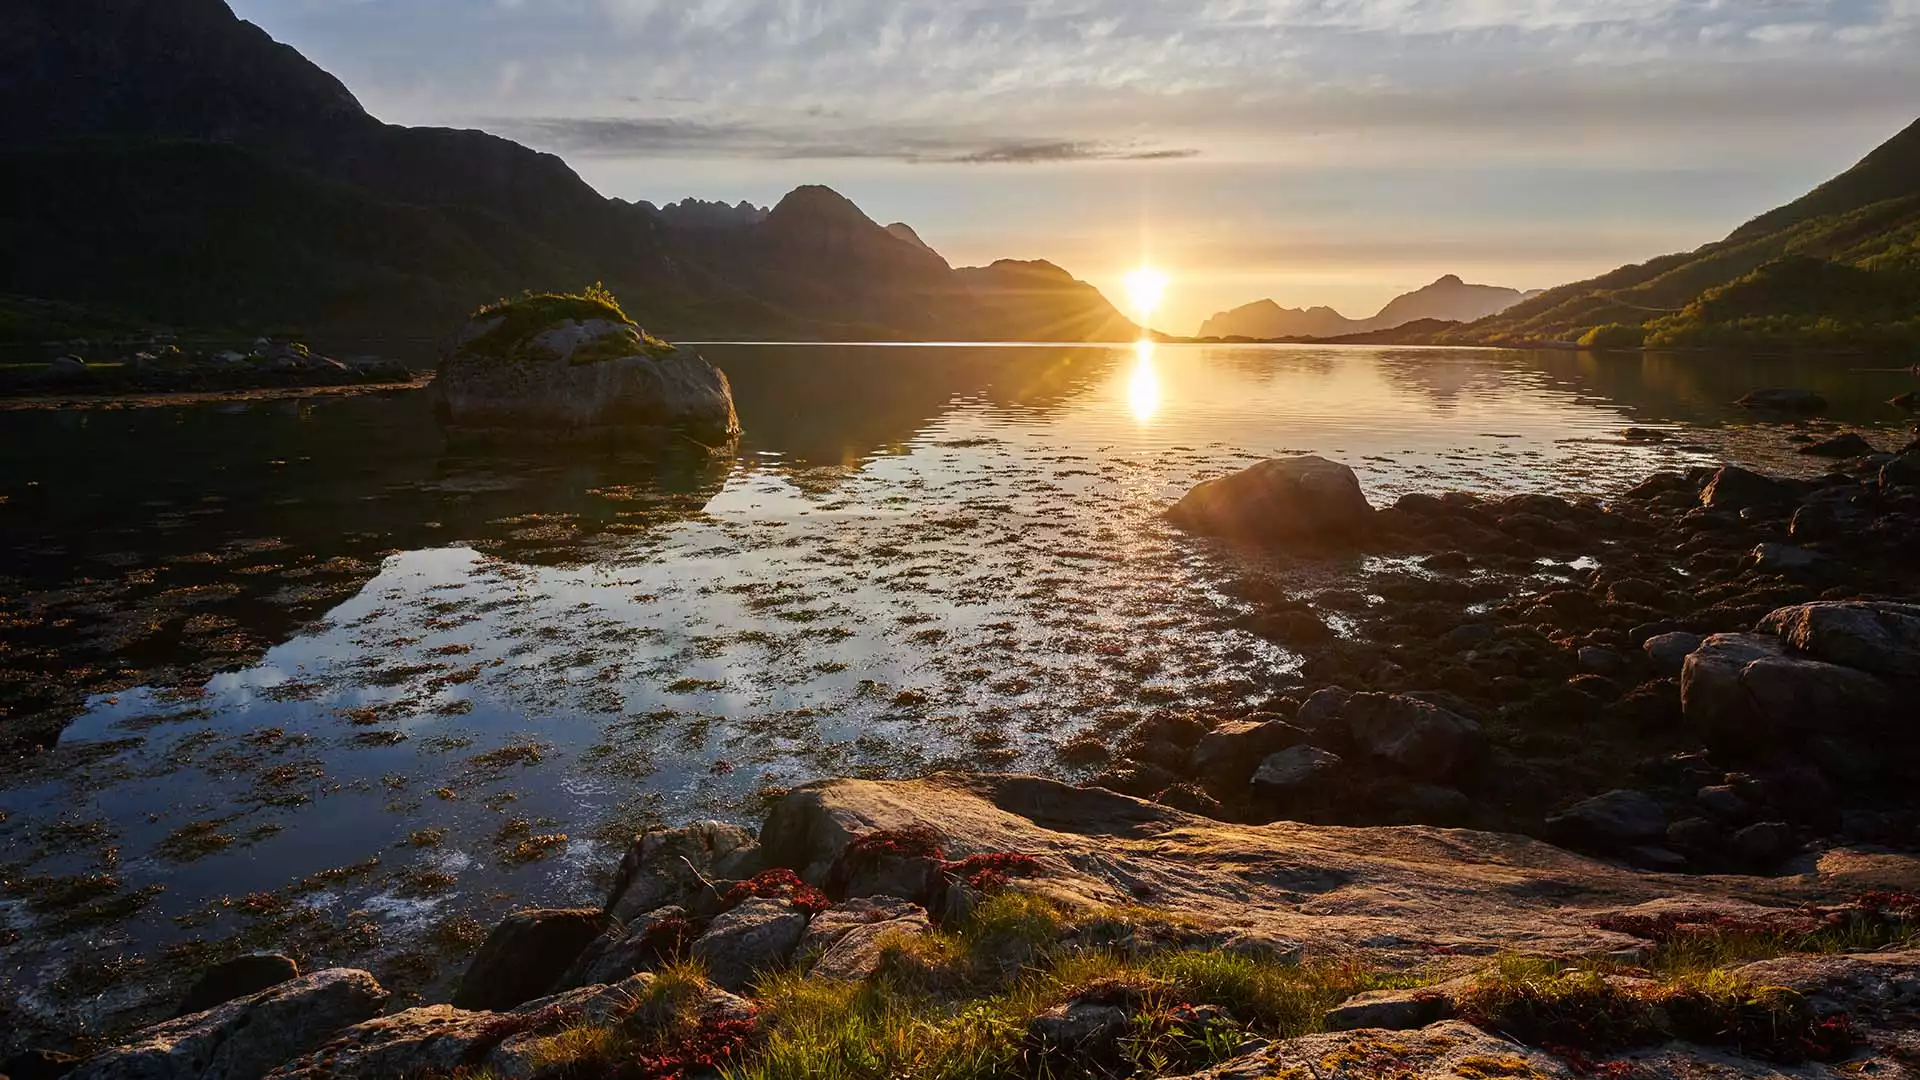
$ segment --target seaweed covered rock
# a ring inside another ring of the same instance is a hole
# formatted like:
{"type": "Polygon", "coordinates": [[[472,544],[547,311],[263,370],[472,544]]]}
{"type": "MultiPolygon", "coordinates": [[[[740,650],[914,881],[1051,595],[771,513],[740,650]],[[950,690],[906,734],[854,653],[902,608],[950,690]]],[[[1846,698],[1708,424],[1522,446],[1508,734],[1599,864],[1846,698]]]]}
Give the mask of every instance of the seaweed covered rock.
{"type": "Polygon", "coordinates": [[[597,288],[580,295],[533,295],[482,308],[441,357],[433,390],[436,414],[451,436],[459,440],[513,445],[586,442],[618,443],[656,441],[677,432],[703,444],[726,443],[740,432],[727,376],[694,353],[652,337],[626,317],[612,296],[597,288]]]}

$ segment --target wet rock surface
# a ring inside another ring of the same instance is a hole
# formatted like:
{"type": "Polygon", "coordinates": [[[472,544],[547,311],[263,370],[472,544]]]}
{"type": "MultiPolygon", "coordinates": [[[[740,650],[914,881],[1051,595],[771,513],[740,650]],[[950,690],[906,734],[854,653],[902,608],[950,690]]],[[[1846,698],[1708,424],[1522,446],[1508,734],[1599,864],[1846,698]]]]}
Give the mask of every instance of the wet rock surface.
{"type": "MultiPolygon", "coordinates": [[[[1379,600],[1292,588],[1247,557],[1243,593],[1278,612],[1340,613],[1352,629],[1319,645],[1302,645],[1301,688],[1259,707],[1263,715],[1203,717],[1210,731],[1187,766],[1135,735],[1095,782],[1146,797],[1198,782],[1231,821],[1289,819],[1348,824],[1459,823],[1542,836],[1633,864],[1667,870],[1777,872],[1810,844],[1920,842],[1920,802],[1886,748],[1920,749],[1920,732],[1898,721],[1920,691],[1920,570],[1903,553],[1920,539],[1920,487],[1887,475],[1884,463],[1862,457],[1815,481],[1781,478],[1734,466],[1655,475],[1609,503],[1548,497],[1406,496],[1343,537],[1348,554],[1412,558],[1418,568],[1375,574],[1379,600]],[[1246,775],[1215,763],[1264,716],[1288,721],[1309,736],[1246,775]],[[1694,804],[1701,788],[1726,788],[1725,796],[1694,804]]],[[[1338,557],[1324,550],[1288,564],[1338,557]]]]}

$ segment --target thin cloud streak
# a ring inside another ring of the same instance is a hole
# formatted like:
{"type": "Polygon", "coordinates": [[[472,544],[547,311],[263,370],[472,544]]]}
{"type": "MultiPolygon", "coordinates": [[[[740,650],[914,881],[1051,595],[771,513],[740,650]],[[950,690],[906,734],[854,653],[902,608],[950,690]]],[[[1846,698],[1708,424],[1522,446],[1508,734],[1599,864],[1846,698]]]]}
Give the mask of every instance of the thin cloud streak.
{"type": "Polygon", "coordinates": [[[1114,142],[976,136],[964,133],[909,132],[879,129],[810,132],[746,124],[714,124],[667,118],[601,118],[535,117],[483,120],[486,128],[548,150],[587,156],[679,155],[689,157],[776,160],[885,160],[916,164],[1027,164],[1084,161],[1156,161],[1189,158],[1200,152],[1190,148],[1161,148],[1114,142]]]}

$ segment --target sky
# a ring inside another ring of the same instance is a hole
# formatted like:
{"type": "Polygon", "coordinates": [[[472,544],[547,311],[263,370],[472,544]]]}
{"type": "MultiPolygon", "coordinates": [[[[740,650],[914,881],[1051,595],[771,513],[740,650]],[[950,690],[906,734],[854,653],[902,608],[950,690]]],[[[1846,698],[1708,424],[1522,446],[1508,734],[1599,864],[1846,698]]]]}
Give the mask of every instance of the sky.
{"type": "Polygon", "coordinates": [[[235,10],[339,76],[370,111],[388,122],[482,128],[561,155],[603,194],[662,203],[690,196],[769,205],[798,184],[827,183],[882,223],[905,220],[955,265],[1045,257],[1119,298],[1122,275],[1148,261],[1172,279],[1157,327],[1189,333],[1212,312],[1267,297],[1287,306],[1328,305],[1356,318],[1446,273],[1520,289],[1547,287],[1710,241],[1842,170],[1920,114],[1920,0],[736,0],[229,0],[235,10]]]}

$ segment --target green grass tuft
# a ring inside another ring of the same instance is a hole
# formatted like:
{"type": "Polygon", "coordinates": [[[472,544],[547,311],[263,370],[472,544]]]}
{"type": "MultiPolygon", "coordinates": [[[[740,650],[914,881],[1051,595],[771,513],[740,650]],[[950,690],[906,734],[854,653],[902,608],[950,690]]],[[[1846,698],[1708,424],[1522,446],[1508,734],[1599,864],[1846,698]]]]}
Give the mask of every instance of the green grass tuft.
{"type": "MultiPolygon", "coordinates": [[[[675,352],[675,346],[641,331],[622,309],[616,297],[602,285],[596,282],[577,293],[530,293],[484,306],[473,313],[473,319],[502,319],[499,325],[462,346],[460,351],[469,355],[504,359],[514,354],[529,337],[564,319],[577,321],[602,320],[627,325],[637,333],[641,350],[656,358],[675,352]]],[[[634,354],[631,343],[607,339],[582,346],[571,358],[573,365],[583,365],[634,354]]]]}

